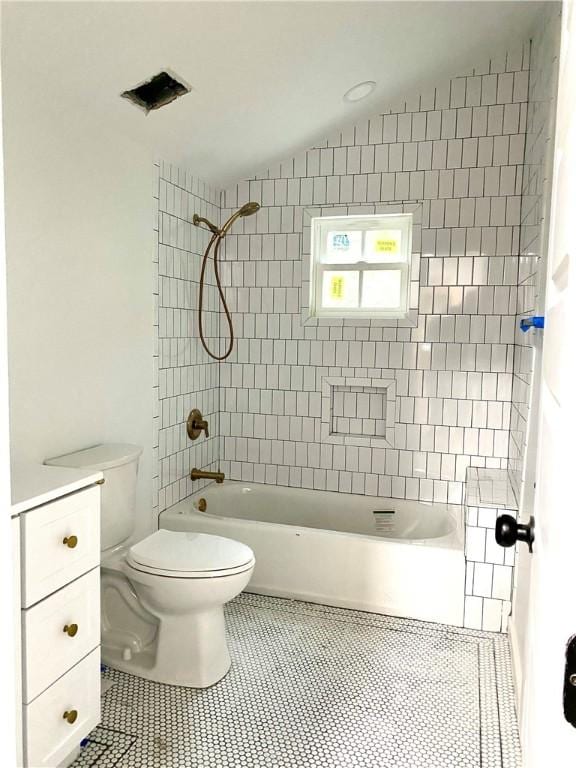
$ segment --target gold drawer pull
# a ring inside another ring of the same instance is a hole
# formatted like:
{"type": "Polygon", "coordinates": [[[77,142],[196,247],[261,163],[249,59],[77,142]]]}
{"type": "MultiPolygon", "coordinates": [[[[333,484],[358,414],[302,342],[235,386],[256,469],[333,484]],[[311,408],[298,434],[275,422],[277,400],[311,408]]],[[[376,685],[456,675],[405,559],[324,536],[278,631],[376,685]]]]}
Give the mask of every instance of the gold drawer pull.
{"type": "Polygon", "coordinates": [[[63,539],[63,544],[67,546],[69,548],[74,548],[76,547],[78,542],[78,538],[74,535],[70,536],[68,536],[63,539]]]}
{"type": "Polygon", "coordinates": [[[72,710],[64,712],[63,717],[70,725],[74,724],[78,716],[78,714],[77,710],[72,709],[72,710]]]}
{"type": "Polygon", "coordinates": [[[70,637],[74,637],[77,634],[78,630],[78,626],[76,623],[72,623],[72,624],[64,626],[63,631],[65,633],[70,637]]]}

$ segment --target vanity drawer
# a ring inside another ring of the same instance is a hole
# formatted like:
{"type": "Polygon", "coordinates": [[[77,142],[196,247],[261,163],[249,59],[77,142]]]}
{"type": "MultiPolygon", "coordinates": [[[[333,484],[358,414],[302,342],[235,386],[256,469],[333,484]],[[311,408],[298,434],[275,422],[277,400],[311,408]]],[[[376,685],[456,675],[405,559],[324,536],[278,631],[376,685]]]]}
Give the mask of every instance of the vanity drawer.
{"type": "Polygon", "coordinates": [[[24,644],[24,702],[30,702],[57,679],[100,644],[100,589],[99,568],[96,568],[31,608],[22,612],[22,624],[24,644]]]}
{"type": "Polygon", "coordinates": [[[100,722],[100,657],[99,650],[95,650],[80,662],[30,704],[24,706],[25,741],[26,749],[26,764],[32,768],[55,767],[76,748],[80,741],[100,722]]]}
{"type": "Polygon", "coordinates": [[[67,583],[97,566],[100,558],[100,486],[94,486],[22,514],[22,590],[23,606],[28,607],[55,591],[67,583]]]}

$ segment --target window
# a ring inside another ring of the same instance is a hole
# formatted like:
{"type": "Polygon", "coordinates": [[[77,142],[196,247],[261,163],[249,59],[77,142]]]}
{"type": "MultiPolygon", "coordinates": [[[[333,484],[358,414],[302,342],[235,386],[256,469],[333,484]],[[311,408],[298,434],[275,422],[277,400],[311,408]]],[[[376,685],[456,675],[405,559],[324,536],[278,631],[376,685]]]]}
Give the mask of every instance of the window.
{"type": "Polygon", "coordinates": [[[310,299],[311,315],[317,317],[354,318],[368,317],[379,318],[407,318],[409,310],[412,214],[393,214],[326,217],[312,219],[311,286],[310,299]]]}

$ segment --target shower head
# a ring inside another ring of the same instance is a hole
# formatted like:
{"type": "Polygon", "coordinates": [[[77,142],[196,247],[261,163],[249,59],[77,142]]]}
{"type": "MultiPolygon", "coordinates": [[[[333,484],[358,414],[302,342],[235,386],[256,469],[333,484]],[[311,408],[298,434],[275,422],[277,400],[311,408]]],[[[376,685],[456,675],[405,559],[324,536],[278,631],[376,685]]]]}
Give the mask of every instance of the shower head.
{"type": "Polygon", "coordinates": [[[255,214],[260,208],[260,204],[256,202],[248,202],[239,209],[238,214],[242,217],[249,216],[255,214]]]}
{"type": "Polygon", "coordinates": [[[255,214],[260,208],[260,204],[256,202],[248,202],[242,206],[239,210],[234,213],[223,226],[221,230],[221,236],[225,235],[228,230],[239,217],[246,217],[255,214]]]}

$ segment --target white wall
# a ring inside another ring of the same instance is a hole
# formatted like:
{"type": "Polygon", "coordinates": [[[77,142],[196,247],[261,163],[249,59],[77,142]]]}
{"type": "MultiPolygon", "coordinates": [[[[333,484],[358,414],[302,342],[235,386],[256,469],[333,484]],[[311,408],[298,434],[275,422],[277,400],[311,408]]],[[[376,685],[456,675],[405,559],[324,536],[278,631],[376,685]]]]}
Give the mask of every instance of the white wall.
{"type": "Polygon", "coordinates": [[[152,159],[146,151],[104,123],[98,125],[86,119],[82,104],[69,102],[42,79],[40,62],[31,62],[36,72],[23,70],[10,62],[17,42],[6,27],[3,45],[4,119],[10,390],[11,453],[13,461],[37,461],[104,441],[132,442],[144,446],[139,478],[139,531],[151,526],[151,501],[152,325],[152,159]]]}
{"type": "MultiPolygon", "coordinates": [[[[559,47],[560,43],[560,5],[550,4],[532,40],[530,63],[530,81],[522,203],[518,299],[515,346],[510,451],[510,477],[520,503],[519,515],[525,522],[534,512],[535,463],[538,439],[536,427],[539,418],[534,406],[538,406],[540,365],[542,339],[533,331],[524,334],[518,330],[521,317],[542,313],[544,306],[543,286],[545,282],[549,218],[550,214],[559,47]]],[[[524,546],[518,548],[512,616],[510,628],[516,684],[516,693],[521,715],[523,672],[527,650],[525,646],[529,621],[530,587],[530,555],[524,546]]]]}

